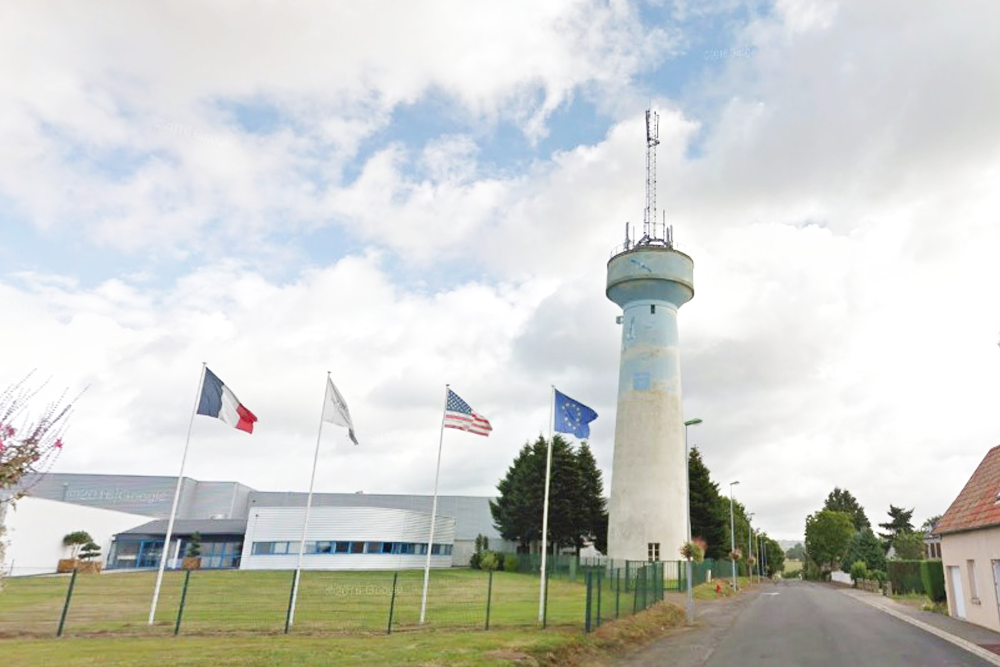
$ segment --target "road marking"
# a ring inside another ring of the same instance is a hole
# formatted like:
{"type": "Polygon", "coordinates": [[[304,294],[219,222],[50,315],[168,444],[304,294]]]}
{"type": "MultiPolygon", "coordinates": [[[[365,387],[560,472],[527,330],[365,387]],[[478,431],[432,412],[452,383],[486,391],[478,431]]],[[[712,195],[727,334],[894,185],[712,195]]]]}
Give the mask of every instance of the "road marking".
{"type": "Polygon", "coordinates": [[[767,592],[769,593],[764,593],[764,595],[769,596],[775,596],[780,595],[780,592],[767,592]]]}
{"type": "Polygon", "coordinates": [[[992,664],[1000,666],[1000,656],[989,651],[973,643],[897,611],[864,596],[856,595],[845,591],[844,594],[884,612],[949,642],[971,653],[992,664]]]}

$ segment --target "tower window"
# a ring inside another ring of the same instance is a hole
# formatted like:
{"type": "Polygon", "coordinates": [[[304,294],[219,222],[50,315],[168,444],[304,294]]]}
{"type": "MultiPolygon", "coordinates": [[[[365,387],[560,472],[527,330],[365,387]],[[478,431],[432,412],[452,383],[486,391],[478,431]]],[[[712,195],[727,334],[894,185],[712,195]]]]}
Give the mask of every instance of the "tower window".
{"type": "Polygon", "coordinates": [[[656,562],[660,560],[660,543],[648,543],[648,562],[656,562]]]}
{"type": "Polygon", "coordinates": [[[650,307],[650,312],[651,314],[655,314],[656,310],[655,311],[656,307],[655,304],[651,304],[650,307]]]}

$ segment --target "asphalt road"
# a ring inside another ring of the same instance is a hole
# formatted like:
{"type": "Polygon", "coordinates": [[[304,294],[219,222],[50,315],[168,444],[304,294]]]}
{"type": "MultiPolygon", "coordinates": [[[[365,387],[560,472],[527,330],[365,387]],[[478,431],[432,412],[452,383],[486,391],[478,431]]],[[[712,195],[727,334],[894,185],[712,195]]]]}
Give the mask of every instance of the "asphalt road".
{"type": "Polygon", "coordinates": [[[854,665],[869,667],[992,667],[989,663],[949,643],[852,598],[833,588],[804,582],[790,582],[775,586],[765,586],[725,607],[704,606],[696,627],[670,636],[631,656],[622,666],[669,665],[673,667],[754,667],[765,666],[842,667],[854,665]]]}

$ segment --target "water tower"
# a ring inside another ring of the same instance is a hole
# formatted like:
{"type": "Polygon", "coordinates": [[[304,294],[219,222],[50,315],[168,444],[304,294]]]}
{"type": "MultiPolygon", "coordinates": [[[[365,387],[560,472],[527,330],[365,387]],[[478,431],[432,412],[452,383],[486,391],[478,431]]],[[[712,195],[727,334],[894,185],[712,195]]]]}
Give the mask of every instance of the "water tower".
{"type": "Polygon", "coordinates": [[[680,560],[678,550],[686,540],[686,502],[687,486],[677,314],[679,307],[693,298],[693,259],[673,247],[672,228],[656,221],[656,148],[658,144],[658,114],[646,111],[647,148],[646,199],[642,236],[633,240],[626,222],[625,244],[617,249],[607,265],[607,297],[621,307],[622,340],[609,516],[608,555],[615,559],[642,560],[680,560]]]}

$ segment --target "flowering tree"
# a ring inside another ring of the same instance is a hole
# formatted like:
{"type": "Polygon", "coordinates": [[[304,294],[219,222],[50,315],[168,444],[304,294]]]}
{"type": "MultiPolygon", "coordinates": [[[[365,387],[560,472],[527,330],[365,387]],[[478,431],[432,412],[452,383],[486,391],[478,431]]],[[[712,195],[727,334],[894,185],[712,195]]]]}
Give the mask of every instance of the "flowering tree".
{"type": "MultiPolygon", "coordinates": [[[[65,393],[56,401],[47,405],[38,416],[30,414],[29,406],[45,385],[35,387],[30,384],[31,374],[0,392],[0,516],[29,490],[22,484],[26,476],[47,471],[55,461],[63,446],[62,438],[73,403],[65,401],[65,393]]],[[[3,529],[0,525],[0,578],[3,573],[4,544],[2,539],[3,529]]]]}

